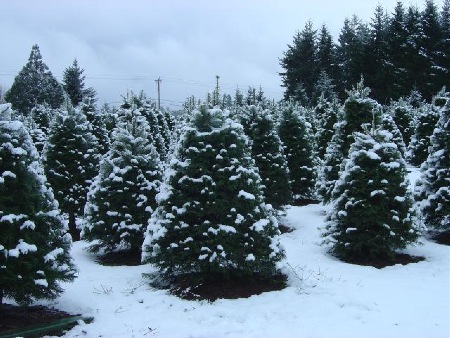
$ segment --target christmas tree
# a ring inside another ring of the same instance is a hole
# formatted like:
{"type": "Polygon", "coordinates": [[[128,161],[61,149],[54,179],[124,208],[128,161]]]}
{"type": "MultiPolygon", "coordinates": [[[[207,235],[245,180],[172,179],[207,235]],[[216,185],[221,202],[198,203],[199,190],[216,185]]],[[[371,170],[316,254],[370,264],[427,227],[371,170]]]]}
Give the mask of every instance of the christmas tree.
{"type": "Polygon", "coordinates": [[[35,147],[30,136],[22,123],[16,120],[11,120],[11,109],[9,104],[2,104],[0,108],[0,287],[0,307],[5,297],[11,298],[20,304],[28,304],[38,299],[52,299],[56,297],[63,291],[60,282],[72,281],[76,276],[76,271],[69,251],[71,244],[71,239],[52,192],[48,185],[35,147]]]}
{"type": "Polygon", "coordinates": [[[395,250],[405,248],[409,243],[414,243],[419,235],[419,230],[413,223],[413,214],[411,194],[408,190],[409,183],[407,177],[406,165],[396,144],[392,141],[393,135],[384,129],[369,129],[364,133],[354,133],[355,140],[349,151],[349,158],[338,182],[335,187],[336,198],[331,215],[327,233],[327,240],[333,244],[331,251],[335,255],[345,261],[363,263],[370,263],[376,260],[391,261],[395,254],[395,250]]]}
{"type": "Polygon", "coordinates": [[[294,204],[304,204],[316,199],[315,192],[315,184],[316,174],[313,153],[313,137],[310,131],[310,126],[305,119],[300,113],[296,106],[292,104],[288,104],[281,109],[280,120],[278,127],[278,133],[282,142],[289,170],[291,187],[293,195],[294,204]]]}
{"type": "Polygon", "coordinates": [[[446,104],[440,109],[440,116],[431,138],[431,145],[429,154],[427,159],[421,167],[422,173],[420,181],[418,183],[416,198],[420,201],[420,209],[424,217],[425,224],[433,231],[438,232],[450,231],[450,99],[447,99],[446,104]]]}
{"type": "Polygon", "coordinates": [[[142,245],[144,232],[147,226],[147,222],[156,206],[155,196],[158,191],[161,177],[159,157],[149,137],[150,128],[145,117],[141,115],[136,106],[133,105],[121,112],[118,124],[113,133],[113,142],[111,148],[100,162],[100,171],[88,193],[88,199],[85,209],[85,220],[83,228],[82,237],[92,243],[90,249],[95,252],[101,249],[105,252],[120,250],[127,250],[140,252],[142,245]]]}
{"type": "Polygon", "coordinates": [[[268,277],[278,274],[276,263],[282,259],[284,253],[278,241],[279,232],[273,210],[264,204],[261,181],[251,155],[248,140],[243,132],[242,125],[228,118],[225,111],[217,110],[209,110],[204,106],[193,115],[192,125],[186,127],[158,198],[158,208],[150,220],[143,248],[143,261],[154,263],[170,281],[180,275],[189,275],[199,282],[217,278],[227,278],[231,276],[251,277],[257,275],[268,277]]]}
{"type": "Polygon", "coordinates": [[[47,145],[44,151],[43,160],[46,174],[49,182],[54,190],[62,212],[68,216],[69,220],[69,227],[74,240],[79,240],[79,231],[77,223],[77,219],[83,216],[87,192],[91,183],[98,171],[99,155],[96,151],[98,148],[96,140],[92,133],[92,129],[80,107],[75,109],[68,104],[67,111],[60,111],[56,117],[51,129],[47,145]]]}

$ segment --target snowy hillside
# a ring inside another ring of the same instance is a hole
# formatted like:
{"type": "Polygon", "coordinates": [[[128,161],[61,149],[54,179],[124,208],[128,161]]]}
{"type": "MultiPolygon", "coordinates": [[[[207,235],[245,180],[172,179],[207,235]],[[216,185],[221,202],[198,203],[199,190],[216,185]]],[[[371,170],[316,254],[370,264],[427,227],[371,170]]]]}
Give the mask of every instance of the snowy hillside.
{"type": "Polygon", "coordinates": [[[151,289],[141,274],[150,272],[152,268],[148,265],[140,266],[112,267],[102,266],[95,262],[95,256],[85,251],[86,242],[76,242],[73,247],[73,256],[80,270],[79,277],[74,283],[65,285],[66,290],[53,306],[63,310],[96,317],[90,325],[80,324],[67,333],[66,337],[287,337],[450,337],[450,298],[449,294],[450,276],[449,266],[450,250],[448,246],[436,244],[423,238],[423,245],[407,249],[407,254],[425,256],[425,261],[404,266],[400,265],[380,269],[343,263],[328,255],[327,248],[317,245],[321,240],[319,227],[323,226],[326,207],[319,205],[310,205],[305,207],[290,207],[285,221],[296,230],[291,233],[283,234],[281,240],[286,249],[287,263],[286,271],[289,276],[289,286],[281,291],[266,293],[246,299],[230,300],[219,300],[213,303],[182,300],[163,291],[151,289]]]}

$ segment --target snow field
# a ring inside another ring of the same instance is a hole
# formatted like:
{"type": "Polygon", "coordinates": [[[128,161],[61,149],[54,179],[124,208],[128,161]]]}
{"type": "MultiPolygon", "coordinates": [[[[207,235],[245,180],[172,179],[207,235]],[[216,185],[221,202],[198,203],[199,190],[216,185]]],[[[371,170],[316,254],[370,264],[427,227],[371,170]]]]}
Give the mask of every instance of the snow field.
{"type": "Polygon", "coordinates": [[[246,299],[228,300],[219,300],[213,303],[183,300],[169,294],[165,291],[151,289],[141,274],[155,271],[150,265],[115,267],[102,266],[94,261],[95,256],[84,251],[87,246],[86,242],[76,242],[73,247],[73,256],[79,267],[79,276],[74,283],[65,285],[66,290],[55,305],[59,309],[95,317],[94,322],[88,325],[79,325],[67,333],[65,337],[203,337],[411,337],[449,337],[450,331],[449,261],[450,251],[448,246],[439,245],[424,239],[424,245],[405,250],[409,254],[426,256],[426,261],[405,266],[398,265],[381,269],[347,264],[339,261],[326,253],[327,247],[317,245],[321,242],[321,231],[317,228],[324,225],[324,215],[327,207],[320,205],[310,205],[305,207],[290,207],[283,222],[296,229],[291,233],[283,234],[280,239],[286,250],[287,260],[284,268],[289,277],[289,286],[284,290],[266,293],[246,299]]]}

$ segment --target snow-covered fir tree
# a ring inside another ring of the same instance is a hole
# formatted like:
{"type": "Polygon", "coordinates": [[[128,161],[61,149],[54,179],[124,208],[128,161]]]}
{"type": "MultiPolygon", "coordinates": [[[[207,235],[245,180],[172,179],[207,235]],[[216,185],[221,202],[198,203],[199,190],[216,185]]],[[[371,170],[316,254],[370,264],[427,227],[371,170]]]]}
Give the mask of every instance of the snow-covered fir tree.
{"type": "Polygon", "coordinates": [[[428,157],[421,167],[422,174],[416,188],[416,197],[420,202],[419,208],[424,218],[425,223],[431,230],[439,232],[450,230],[450,99],[447,99],[446,104],[441,108],[439,120],[435,127],[431,140],[431,145],[428,157]]]}
{"type": "Polygon", "coordinates": [[[292,103],[290,103],[281,108],[280,120],[278,127],[278,132],[284,148],[284,152],[286,157],[289,171],[291,187],[293,195],[293,200],[295,204],[304,204],[316,199],[315,192],[315,183],[316,175],[313,151],[313,145],[314,141],[313,136],[310,130],[310,125],[300,113],[298,107],[292,103]]]}
{"type": "MultiPolygon", "coordinates": [[[[129,109],[133,104],[139,108],[141,115],[145,116],[147,120],[150,127],[150,136],[155,147],[161,159],[165,160],[167,156],[168,147],[167,147],[165,139],[163,135],[167,133],[167,131],[162,131],[158,117],[158,111],[155,103],[150,99],[146,97],[145,93],[142,90],[138,95],[132,92],[128,93],[121,107],[123,109],[129,109]]],[[[119,109],[118,113],[119,117],[122,112],[123,111],[119,109]]]]}
{"type": "Polygon", "coordinates": [[[277,132],[275,123],[272,115],[270,111],[259,106],[247,106],[251,112],[247,135],[251,141],[251,153],[257,167],[262,180],[265,202],[273,206],[275,210],[281,211],[283,207],[290,203],[292,199],[292,194],[290,185],[289,172],[287,161],[281,140],[277,132]]]}
{"type": "Polygon", "coordinates": [[[30,115],[26,118],[24,122],[27,127],[39,154],[41,154],[45,145],[47,141],[50,130],[50,126],[53,120],[54,116],[54,111],[49,105],[45,104],[37,104],[31,111],[30,115]]]}
{"type": "Polygon", "coordinates": [[[408,101],[404,99],[400,99],[400,100],[393,102],[388,109],[394,120],[398,128],[401,133],[406,147],[408,147],[414,132],[414,127],[415,109],[408,101]]]}
{"type": "MultiPolygon", "coordinates": [[[[420,108],[414,124],[415,128],[412,138],[407,150],[407,158],[408,162],[415,166],[419,166],[428,158],[428,149],[431,145],[430,140],[439,117],[439,113],[440,107],[433,104],[423,104],[420,108]]],[[[439,100],[439,96],[435,96],[434,101],[439,100]]]]}
{"type": "Polygon", "coordinates": [[[392,116],[388,113],[383,113],[381,117],[381,128],[391,133],[393,137],[392,138],[392,142],[394,142],[397,146],[403,157],[405,157],[406,152],[406,148],[405,143],[403,139],[402,133],[400,131],[392,116]]]}
{"type": "Polygon", "coordinates": [[[39,299],[52,299],[58,296],[62,291],[61,282],[70,282],[76,277],[76,270],[70,254],[71,238],[67,231],[66,224],[60,213],[52,191],[48,186],[38,154],[30,136],[22,123],[16,120],[11,120],[11,108],[9,104],[2,104],[0,108],[0,308],[5,298],[10,298],[21,304],[27,304],[39,299]]]}
{"type": "Polygon", "coordinates": [[[146,119],[140,112],[134,104],[129,108],[122,111],[116,128],[113,133],[113,141],[110,149],[100,162],[100,171],[89,190],[87,203],[85,209],[85,219],[81,238],[91,242],[90,249],[95,252],[101,250],[108,252],[125,250],[129,251],[140,252],[148,220],[156,206],[155,197],[159,189],[161,178],[161,172],[159,156],[149,137],[150,128],[146,119]]]}
{"type": "Polygon", "coordinates": [[[362,126],[367,123],[374,123],[379,125],[381,117],[381,106],[374,100],[369,97],[370,89],[364,86],[363,79],[351,90],[347,92],[348,97],[344,104],[343,113],[338,115],[338,121],[335,125],[335,132],[327,147],[325,155],[319,171],[317,187],[317,190],[324,203],[328,203],[334,198],[332,193],[336,182],[339,178],[339,174],[345,163],[344,162],[347,157],[350,146],[354,140],[353,132],[362,131],[362,126]]]}
{"type": "Polygon", "coordinates": [[[23,115],[28,116],[32,108],[36,105],[46,103],[55,109],[60,107],[64,100],[64,95],[63,88],[52,74],[47,66],[43,61],[38,45],[33,45],[28,61],[16,77],[10,89],[5,94],[5,100],[11,103],[13,108],[23,115]]]}
{"type": "Polygon", "coordinates": [[[194,114],[192,124],[186,128],[180,141],[176,156],[172,161],[158,198],[158,208],[151,218],[143,247],[143,261],[154,263],[169,280],[179,275],[192,275],[199,282],[211,279],[238,275],[245,278],[257,275],[268,277],[278,274],[277,263],[284,257],[284,252],[279,243],[279,232],[273,210],[264,203],[260,177],[251,156],[248,140],[243,131],[242,125],[227,117],[226,112],[216,109],[209,110],[204,105],[194,114]]]}
{"type": "Polygon", "coordinates": [[[406,164],[394,141],[391,133],[382,129],[372,129],[362,133],[358,132],[354,133],[355,140],[349,151],[349,158],[341,175],[341,179],[336,183],[335,192],[336,198],[329,219],[329,223],[326,234],[326,241],[331,242],[333,246],[331,252],[344,261],[363,263],[369,263],[375,260],[381,260],[389,262],[393,257],[396,250],[404,248],[410,243],[414,243],[420,234],[419,228],[413,222],[412,194],[408,191],[409,183],[407,176],[406,164]]]}
{"type": "Polygon", "coordinates": [[[82,102],[78,106],[85,115],[87,120],[91,126],[93,135],[96,139],[97,145],[96,151],[99,155],[103,155],[109,150],[110,146],[110,139],[108,130],[105,121],[105,117],[97,108],[94,101],[89,98],[84,98],[82,102]]]}
{"type": "Polygon", "coordinates": [[[334,133],[334,125],[338,120],[338,115],[340,110],[342,109],[336,100],[332,101],[327,100],[324,95],[321,95],[318,100],[316,107],[314,108],[315,124],[315,143],[316,147],[315,151],[319,159],[323,160],[325,155],[327,146],[331,140],[334,133]]]}
{"type": "Polygon", "coordinates": [[[77,227],[76,219],[83,216],[84,209],[86,201],[86,195],[90,185],[98,170],[99,156],[96,150],[98,148],[96,140],[92,133],[92,129],[83,112],[80,108],[72,108],[67,101],[67,111],[59,111],[52,126],[47,144],[44,150],[43,159],[45,171],[49,182],[55,192],[55,196],[59,203],[62,212],[68,215],[70,232],[74,240],[79,240],[79,230],[77,227]]]}

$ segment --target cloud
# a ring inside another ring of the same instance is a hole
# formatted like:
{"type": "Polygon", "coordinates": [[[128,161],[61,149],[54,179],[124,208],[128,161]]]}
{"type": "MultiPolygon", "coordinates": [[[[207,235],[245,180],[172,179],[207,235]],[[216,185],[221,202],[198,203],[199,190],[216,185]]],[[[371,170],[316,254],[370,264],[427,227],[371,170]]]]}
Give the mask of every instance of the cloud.
{"type": "Polygon", "coordinates": [[[232,94],[238,85],[245,93],[248,86],[262,86],[266,94],[275,99],[281,99],[283,91],[281,87],[279,60],[296,31],[301,30],[309,19],[317,29],[325,22],[336,38],[345,18],[356,13],[367,22],[379,2],[392,12],[395,2],[391,0],[342,1],[322,0],[311,1],[301,0],[230,0],[226,1],[134,0],[79,0],[75,1],[43,0],[37,1],[17,0],[3,2],[0,14],[3,30],[0,36],[0,84],[4,87],[10,86],[15,75],[25,64],[33,44],[39,44],[44,60],[55,75],[61,79],[64,69],[71,65],[75,57],[85,72],[87,85],[97,89],[101,101],[116,102],[130,89],[138,90],[142,89],[150,96],[156,97],[156,85],[154,80],[162,76],[162,95],[166,103],[179,103],[192,94],[202,99],[207,92],[214,89],[216,75],[220,75],[221,88],[232,94]]]}

